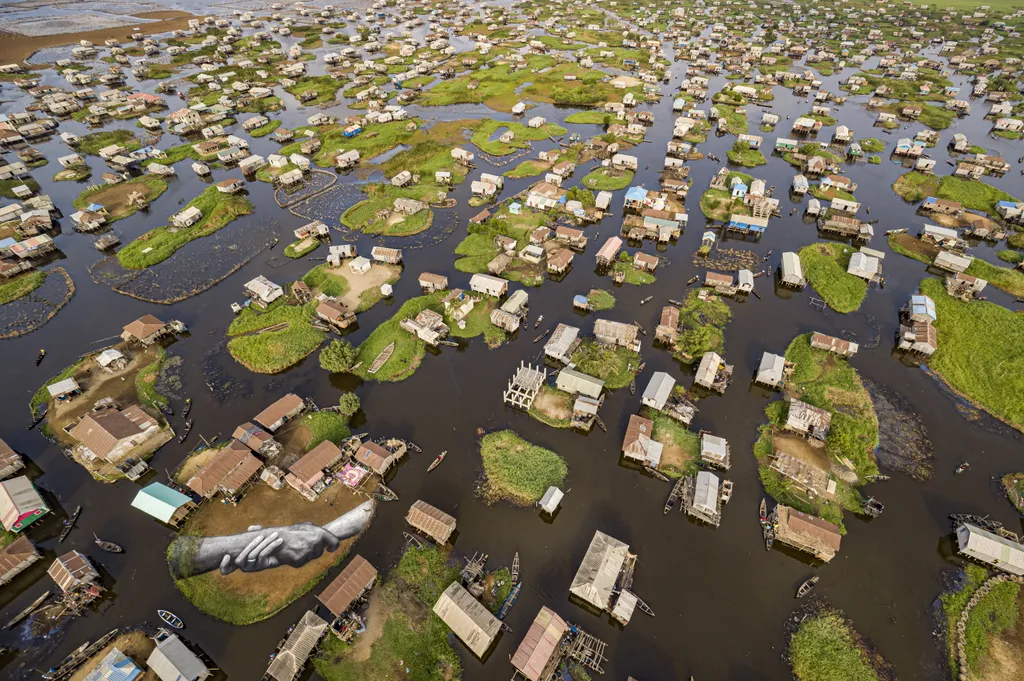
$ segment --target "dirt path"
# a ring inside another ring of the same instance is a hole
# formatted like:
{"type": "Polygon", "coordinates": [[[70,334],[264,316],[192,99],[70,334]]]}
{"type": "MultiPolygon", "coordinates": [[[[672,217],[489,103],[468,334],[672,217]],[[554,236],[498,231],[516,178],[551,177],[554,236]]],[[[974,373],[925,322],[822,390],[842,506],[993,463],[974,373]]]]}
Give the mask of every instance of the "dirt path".
{"type": "Polygon", "coordinates": [[[570,418],[572,414],[570,399],[552,390],[541,390],[534,402],[533,407],[539,412],[551,419],[557,421],[570,418]]]}
{"type": "Polygon", "coordinates": [[[378,288],[389,281],[395,275],[391,267],[374,264],[366,274],[354,274],[344,265],[339,268],[332,268],[327,270],[328,273],[342,277],[348,282],[349,290],[341,297],[341,301],[349,310],[355,310],[359,308],[361,300],[361,294],[366,291],[378,288]]]}
{"type": "MultiPolygon", "coordinates": [[[[68,681],[83,681],[115,647],[138,664],[143,667],[150,654],[157,647],[155,643],[139,630],[127,634],[123,634],[117,637],[94,655],[75,671],[68,681]]],[[[159,681],[156,673],[147,669],[137,677],[135,681],[159,681]]]]}
{"type": "Polygon", "coordinates": [[[383,602],[379,589],[371,591],[365,618],[367,623],[365,632],[357,637],[351,649],[351,658],[357,662],[365,662],[370,656],[373,644],[379,639],[382,634],[386,617],[383,602]]]}

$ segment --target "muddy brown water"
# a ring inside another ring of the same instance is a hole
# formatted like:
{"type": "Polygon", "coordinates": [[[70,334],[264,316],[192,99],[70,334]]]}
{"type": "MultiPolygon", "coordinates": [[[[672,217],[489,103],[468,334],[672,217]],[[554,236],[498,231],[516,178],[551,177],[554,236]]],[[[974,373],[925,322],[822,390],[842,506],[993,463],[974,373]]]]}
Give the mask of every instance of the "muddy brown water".
{"type": "MultiPolygon", "coordinates": [[[[886,288],[870,290],[860,311],[847,316],[809,306],[813,291],[775,293],[768,277],[755,281],[762,298],[729,303],[735,317],[726,330],[725,354],[737,378],[724,395],[701,399],[694,425],[726,437],[732,445],[735,492],[717,531],[660,512],[670,486],[618,465],[621,437],[640,400],[623,388],[610,394],[601,413],[610,430],[585,435],[553,429],[502,406],[501,393],[518,363],[538,358],[532,328],[494,352],[479,338],[462,347],[428,354],[414,376],[398,384],[361,383],[349,376],[327,376],[313,355],[281,376],[252,375],[225,354],[222,338],[245,281],[264,273],[279,282],[297,279],[315,263],[282,259],[279,251],[304,220],[275,207],[269,184],[248,185],[257,212],[239,221],[240,249],[247,249],[243,227],[277,220],[278,251],[262,252],[213,288],[169,306],[145,303],[91,280],[88,269],[104,257],[92,248],[93,237],[66,230],[56,239],[77,289],[70,303],[36,333],[3,342],[5,370],[0,436],[31,460],[30,471],[58,510],[85,507],[74,532],[59,547],[57,513],[29,532],[47,558],[0,592],[1,620],[19,611],[52,585],[42,571],[56,552],[79,548],[101,567],[112,588],[103,612],[76,619],[41,639],[24,624],[0,633],[0,643],[22,651],[2,672],[6,678],[32,678],[78,646],[115,627],[157,622],[156,609],[170,609],[186,621],[185,635],[233,679],[259,679],[276,644],[314,600],[317,589],[268,621],[238,629],[201,614],[174,589],[164,556],[173,532],[129,507],[139,485],[126,481],[109,486],[94,481],[35,431],[27,431],[29,397],[45,380],[146,312],[186,322],[192,333],[168,350],[181,358],[179,396],[192,396],[195,428],[188,445],[167,444],[152,461],[156,480],[177,466],[200,435],[226,434],[287,391],[309,396],[322,405],[334,403],[342,390],[354,389],[362,400],[361,430],[413,439],[425,452],[407,457],[390,484],[402,500],[381,506],[371,528],[353,549],[384,571],[394,564],[401,549],[404,512],[420,497],[458,518],[457,553],[487,552],[494,567],[521,554],[524,588],[507,621],[510,627],[483,665],[458,644],[468,681],[508,677],[508,660],[541,605],[547,605],[610,644],[606,678],[760,680],[790,677],[781,656],[795,589],[811,572],[822,575],[816,591],[845,612],[905,679],[940,679],[944,655],[934,635],[931,606],[952,559],[948,515],[953,512],[989,514],[1016,530],[1019,514],[992,491],[991,478],[1020,469],[1021,435],[988,419],[967,420],[933,378],[890,354],[898,309],[925,275],[924,264],[890,253],[884,263],[886,288]],[[763,351],[782,352],[795,335],[813,330],[850,337],[868,345],[851,361],[864,377],[883,386],[913,408],[934,447],[934,477],[923,484],[890,469],[891,480],[865,489],[887,504],[884,515],[870,522],[851,517],[839,556],[828,566],[812,568],[796,553],[764,550],[756,515],[762,493],[750,448],[772,395],[747,383],[763,351]],[[571,469],[564,506],[551,523],[533,511],[480,503],[473,494],[480,473],[476,429],[508,428],[565,456],[571,469]],[[595,529],[625,540],[639,556],[634,589],[658,614],[653,619],[639,613],[625,630],[568,602],[569,585],[595,529]],[[92,543],[92,533],[125,546],[125,555],[103,554],[92,543]],[[427,477],[426,466],[441,449],[450,452],[444,464],[427,477]],[[954,478],[951,471],[962,460],[972,461],[971,472],[954,478]],[[41,367],[33,365],[40,347],[49,351],[41,367]]],[[[460,205],[413,240],[358,238],[360,253],[379,243],[411,247],[394,297],[361,316],[349,339],[357,343],[418,291],[416,276],[424,270],[447,275],[454,286],[466,286],[468,277],[452,267],[461,229],[446,238],[445,226],[471,217],[468,181],[452,191],[460,205]]],[[[694,187],[685,234],[663,253],[673,264],[659,270],[656,285],[615,288],[616,308],[599,316],[655,327],[662,304],[685,296],[685,282],[699,271],[690,261],[706,226],[696,202],[719,165],[704,159],[691,164],[694,187]]],[[[925,220],[888,189],[903,169],[888,162],[844,166],[878,223],[874,247],[885,248],[882,230],[919,227],[925,220]]],[[[777,188],[783,207],[762,241],[722,245],[772,255],[768,264],[776,268],[782,254],[818,239],[785,195],[794,170],[779,157],[753,172],[777,188]]],[[[543,313],[546,329],[562,320],[591,332],[594,315],[583,318],[572,310],[572,296],[612,284],[592,271],[593,246],[563,280],[530,290],[530,320],[543,313]]],[[[114,225],[125,243],[157,225],[205,188],[185,162],[153,208],[114,225]]],[[[636,153],[642,161],[634,183],[654,188],[673,117],[668,96],[650,107],[658,121],[636,153]]],[[[989,137],[980,104],[970,118],[956,121],[930,153],[944,166],[946,143],[955,131],[1010,159],[1019,156],[1019,144],[989,137]]],[[[32,174],[67,214],[81,187],[49,181],[66,147],[56,138],[35,144],[52,162],[32,174]]],[[[878,136],[891,149],[900,134],[881,135],[860,97],[839,108],[838,118],[862,136],[878,136]]],[[[666,370],[689,385],[691,370],[674,362],[667,351],[651,349],[649,336],[642,351],[647,364],[639,389],[654,370],[666,370]]],[[[430,121],[473,116],[512,117],[473,105],[409,111],[430,121]]],[[[205,263],[211,242],[200,239],[181,249],[177,261],[201,260],[201,278],[180,269],[182,281],[214,279],[205,263]]],[[[355,190],[310,210],[335,226],[342,211],[360,198],[355,190]]],[[[773,110],[794,119],[811,105],[778,86],[773,110]]],[[[318,109],[302,109],[286,94],[287,111],[275,116],[294,129],[318,109]]],[[[29,101],[5,82],[0,113],[21,110],[29,101]]],[[[617,232],[622,217],[614,213],[587,231],[605,238],[617,232]]],[[[711,137],[700,149],[724,158],[734,139],[711,137]]],[[[560,121],[571,111],[539,105],[529,113],[560,121]]],[[[766,150],[788,133],[785,116],[775,133],[765,134],[766,150]]],[[[277,147],[267,138],[251,140],[254,152],[266,155],[277,147]]],[[[678,88],[686,63],[676,62],[666,94],[678,88]]],[[[503,196],[521,191],[532,179],[508,181],[503,196]]],[[[985,180],[1013,192],[1016,177],[985,180]]],[[[995,263],[993,248],[981,245],[973,253],[995,263]]],[[[584,138],[600,133],[597,126],[573,125],[584,138]]],[[[59,129],[84,135],[85,127],[68,120],[59,129]]],[[[823,78],[827,90],[838,91],[839,76],[823,78]]],[[[575,183],[595,166],[593,161],[576,170],[575,183]]],[[[47,71],[42,82],[62,86],[63,80],[47,71]]],[[[89,158],[96,178],[104,169],[98,158],[89,158]]],[[[339,178],[339,186],[358,186],[352,176],[339,178]]],[[[478,172],[493,169],[478,153],[478,172]]],[[[752,130],[761,110],[749,106],[752,130]]],[[[217,169],[215,180],[239,174],[217,169]]],[[[165,134],[163,148],[180,143],[165,134]]],[[[534,153],[554,144],[534,142],[534,153]]],[[[713,78],[712,93],[726,81],[713,78]]]]}

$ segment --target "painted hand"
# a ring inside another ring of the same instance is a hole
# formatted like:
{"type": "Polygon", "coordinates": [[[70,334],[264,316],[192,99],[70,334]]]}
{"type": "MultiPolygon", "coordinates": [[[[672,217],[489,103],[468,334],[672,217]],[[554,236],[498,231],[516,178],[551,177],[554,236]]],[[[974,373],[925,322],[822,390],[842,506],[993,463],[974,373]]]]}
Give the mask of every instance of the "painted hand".
{"type": "MultiPolygon", "coordinates": [[[[312,523],[305,522],[285,527],[275,528],[267,533],[259,533],[233,558],[229,553],[223,556],[220,563],[221,574],[228,574],[236,569],[246,572],[254,572],[285,565],[299,567],[314,559],[319,558],[325,550],[333,552],[338,548],[339,540],[334,534],[312,523]]],[[[263,528],[252,526],[249,531],[257,531],[263,528]]]]}

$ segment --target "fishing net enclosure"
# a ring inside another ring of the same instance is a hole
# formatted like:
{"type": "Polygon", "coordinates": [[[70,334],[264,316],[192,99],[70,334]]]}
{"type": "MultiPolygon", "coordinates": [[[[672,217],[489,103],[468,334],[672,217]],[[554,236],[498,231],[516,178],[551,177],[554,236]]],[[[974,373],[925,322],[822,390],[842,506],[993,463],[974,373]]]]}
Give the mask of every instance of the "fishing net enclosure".
{"type": "Polygon", "coordinates": [[[10,339],[30,333],[40,328],[56,315],[61,308],[69,302],[75,291],[74,283],[64,268],[58,267],[49,271],[43,284],[25,296],[0,307],[0,339],[10,339]]]}
{"type": "Polygon", "coordinates": [[[157,304],[170,304],[183,300],[207,290],[239,269],[272,244],[278,225],[275,221],[235,221],[213,234],[188,243],[169,258],[153,266],[140,270],[125,269],[114,256],[103,259],[89,270],[94,283],[109,285],[120,294],[157,304]]]}

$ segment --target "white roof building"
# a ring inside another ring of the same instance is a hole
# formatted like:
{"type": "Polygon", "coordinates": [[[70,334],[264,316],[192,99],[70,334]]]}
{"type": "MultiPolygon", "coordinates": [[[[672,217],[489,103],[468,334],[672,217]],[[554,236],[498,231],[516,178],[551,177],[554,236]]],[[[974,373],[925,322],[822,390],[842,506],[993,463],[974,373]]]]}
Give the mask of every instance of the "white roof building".
{"type": "Polygon", "coordinates": [[[660,411],[664,408],[671,394],[676,382],[672,376],[665,372],[653,372],[649,382],[642,396],[642,404],[660,411]]]}
{"type": "Polygon", "coordinates": [[[501,629],[501,622],[484,606],[458,582],[453,582],[442,594],[434,605],[433,610],[440,618],[473,653],[482,659],[501,629]]]}
{"type": "Polygon", "coordinates": [[[1006,572],[1016,575],[1024,575],[1024,545],[1017,543],[968,523],[963,523],[957,529],[958,550],[962,554],[1006,572]]]}
{"type": "Polygon", "coordinates": [[[269,304],[285,294],[282,287],[272,282],[263,275],[259,276],[245,284],[244,289],[254,297],[265,304],[269,304]]]}

